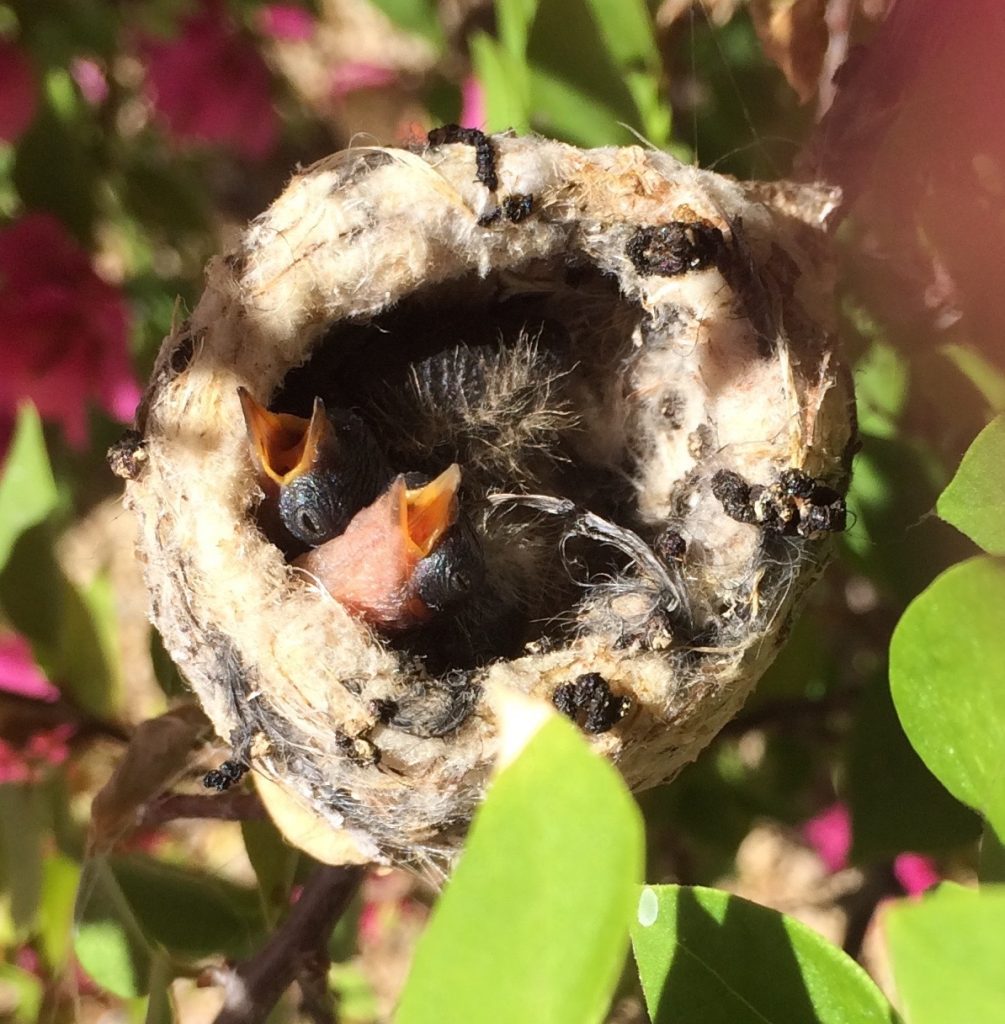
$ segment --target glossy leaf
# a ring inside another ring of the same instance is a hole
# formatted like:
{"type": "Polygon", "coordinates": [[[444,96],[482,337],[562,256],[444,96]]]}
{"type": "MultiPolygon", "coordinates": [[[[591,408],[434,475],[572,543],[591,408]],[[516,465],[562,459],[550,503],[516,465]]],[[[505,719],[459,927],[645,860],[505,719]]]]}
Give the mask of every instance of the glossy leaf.
{"type": "Polygon", "coordinates": [[[984,813],[1001,837],[1005,837],[1005,767],[1001,755],[1005,723],[1005,629],[1002,622],[1005,605],[1005,561],[979,557],[962,563],[946,571],[907,608],[894,633],[890,654],[891,687],[897,711],[909,739],[929,768],[957,798],[984,813]]]}
{"type": "Polygon", "coordinates": [[[98,718],[113,718],[118,710],[121,699],[122,684],[115,630],[114,594],[107,576],[98,575],[86,586],[80,587],[66,580],[59,654],[53,672],[64,690],[77,704],[98,718]]]}
{"type": "Polygon", "coordinates": [[[443,44],[443,33],[435,0],[372,0],[375,6],[386,14],[390,20],[402,28],[422,36],[438,47],[443,44]]]}
{"type": "Polygon", "coordinates": [[[197,870],[186,869],[139,856],[112,857],[109,863],[134,915],[146,934],[177,955],[193,959],[221,952],[233,958],[247,957],[264,935],[264,924],[256,893],[197,870]]]}
{"type": "Polygon", "coordinates": [[[996,418],[979,434],[964,456],[955,476],[939,498],[937,508],[939,516],[954,526],[991,554],[1005,555],[1005,415],[996,418]]]}
{"type": "Polygon", "coordinates": [[[245,848],[257,879],[263,913],[270,924],[274,924],[289,905],[290,891],[301,855],[299,850],[287,844],[274,824],[269,819],[242,821],[241,828],[245,848]]]}
{"type": "Polygon", "coordinates": [[[990,826],[985,826],[980,846],[979,877],[982,885],[993,883],[1005,883],[1005,845],[990,826]]]}
{"type": "Polygon", "coordinates": [[[868,683],[858,703],[847,755],[844,792],[847,798],[852,819],[852,860],[861,863],[895,856],[902,851],[937,852],[975,840],[982,829],[980,818],[954,798],[924,764],[905,735],[893,706],[885,673],[880,673],[868,683]]]}
{"type": "Polygon", "coordinates": [[[75,900],[81,872],[78,863],[61,854],[50,854],[45,860],[43,867],[42,897],[38,917],[38,931],[42,951],[49,967],[58,973],[65,965],[72,946],[73,917],[75,900]]]}
{"type": "Polygon", "coordinates": [[[0,1008],[9,1007],[14,1013],[10,1016],[3,1012],[3,1020],[12,1024],[36,1024],[41,1019],[40,1014],[44,992],[42,980],[31,973],[12,964],[0,963],[0,1008]]]}
{"type": "Polygon", "coordinates": [[[28,783],[0,783],[0,855],[5,886],[10,899],[11,918],[18,933],[22,935],[34,930],[42,892],[42,871],[43,837],[45,824],[40,791],[28,783]]]}
{"type": "Polygon", "coordinates": [[[58,494],[47,452],[40,419],[33,405],[27,404],[20,408],[16,427],[0,480],[0,570],[6,565],[16,539],[27,530],[45,520],[58,504],[58,494]]]}
{"type": "Polygon", "coordinates": [[[477,76],[484,89],[486,108],[486,130],[491,132],[508,130],[527,131],[529,127],[528,113],[529,95],[529,85],[526,67],[520,59],[513,56],[485,32],[474,33],[470,43],[472,61],[477,76]]]}
{"type": "Polygon", "coordinates": [[[889,1024],[896,1017],[872,980],[850,957],[805,925],[787,916],[716,889],[670,885],[642,888],[631,936],[650,1018],[656,1024],[850,1024],[889,1024]]]}
{"type": "Polygon", "coordinates": [[[148,992],[154,951],[131,909],[108,860],[98,855],[88,861],[82,874],[75,911],[76,925],[74,947],[77,958],[84,969],[100,986],[126,999],[144,995],[148,992]]]}
{"type": "Polygon", "coordinates": [[[500,41],[509,54],[515,58],[524,59],[529,33],[539,0],[496,0],[495,5],[496,19],[500,41]]]}
{"type": "Polygon", "coordinates": [[[908,1024],[974,1024],[1005,1020],[1005,907],[1005,887],[996,886],[974,891],[950,884],[944,884],[918,902],[904,902],[888,910],[884,920],[897,990],[908,1024]]]}
{"type": "Polygon", "coordinates": [[[613,61],[609,49],[585,0],[541,0],[528,39],[527,59],[531,69],[531,105],[535,127],[580,145],[593,146],[632,141],[632,136],[621,124],[639,125],[640,118],[622,71],[613,61]]]}
{"type": "Polygon", "coordinates": [[[939,351],[963,373],[981,394],[993,411],[998,412],[1005,412],[1005,376],[1000,369],[982,355],[977,349],[957,344],[949,344],[942,347],[939,351]]]}
{"type": "Polygon", "coordinates": [[[585,1024],[602,1019],[624,961],[629,923],[642,864],[642,829],[638,809],[615,770],[591,751],[569,723],[554,718],[532,739],[518,759],[498,776],[476,817],[463,856],[439,901],[418,947],[395,1024],[510,1024],[514,1021],[546,1021],[550,1024],[585,1024]]]}

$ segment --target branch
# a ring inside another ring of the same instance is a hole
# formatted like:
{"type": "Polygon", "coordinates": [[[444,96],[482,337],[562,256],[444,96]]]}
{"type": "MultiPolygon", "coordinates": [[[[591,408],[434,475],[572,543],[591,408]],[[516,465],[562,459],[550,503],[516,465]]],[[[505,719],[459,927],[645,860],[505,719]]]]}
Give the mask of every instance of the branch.
{"type": "Polygon", "coordinates": [[[224,986],[224,1005],[213,1024],[258,1024],[265,1021],[275,1004],[307,965],[316,964],[319,953],[327,956],[325,948],[332,929],[347,907],[363,878],[364,869],[358,865],[337,867],[321,865],[308,880],[298,900],[277,930],[253,957],[231,968],[214,972],[218,983],[224,986]]]}
{"type": "Polygon", "coordinates": [[[170,794],[148,805],[140,826],[149,829],[177,819],[214,819],[232,821],[240,821],[265,818],[266,813],[256,793],[228,792],[217,795],[187,794],[170,794]]]}

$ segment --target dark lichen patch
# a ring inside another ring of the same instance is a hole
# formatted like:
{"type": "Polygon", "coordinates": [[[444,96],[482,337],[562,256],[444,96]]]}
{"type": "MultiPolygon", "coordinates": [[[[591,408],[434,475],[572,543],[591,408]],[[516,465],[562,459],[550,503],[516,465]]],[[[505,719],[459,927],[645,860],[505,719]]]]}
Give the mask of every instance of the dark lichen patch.
{"type": "Polygon", "coordinates": [[[233,759],[228,759],[221,763],[219,767],[206,773],[203,778],[203,786],[208,789],[212,789],[218,792],[223,792],[240,782],[246,773],[250,770],[250,766],[245,762],[233,759]]]}
{"type": "Polygon", "coordinates": [[[129,480],[136,480],[148,462],[148,455],[144,445],[143,435],[138,430],[128,430],[123,434],[122,438],[109,448],[106,456],[108,464],[112,472],[118,477],[129,480]]]}
{"type": "Polygon", "coordinates": [[[847,511],[845,499],[824,481],[813,478],[800,469],[793,467],[782,472],[776,482],[769,485],[749,484],[737,473],[726,470],[717,471],[711,482],[712,491],[728,516],[736,521],[760,526],[768,533],[812,539],[824,533],[844,531],[847,524],[847,511]]]}
{"type": "Polygon", "coordinates": [[[639,227],[628,241],[625,252],[637,272],[644,276],[660,275],[670,277],[721,265],[728,255],[726,244],[721,230],[704,221],[697,220],[692,222],[674,221],[665,224],[639,227]]]}
{"type": "Polygon", "coordinates": [[[504,198],[502,204],[503,214],[507,220],[513,223],[519,223],[525,220],[532,214],[534,206],[534,199],[532,195],[513,193],[504,198]]]}
{"type": "Polygon", "coordinates": [[[360,767],[370,767],[379,764],[381,757],[379,749],[371,742],[362,736],[352,736],[337,729],[334,733],[334,741],[336,749],[351,762],[360,767]]]}
{"type": "Polygon", "coordinates": [[[609,731],[624,717],[631,705],[630,698],[613,693],[606,679],[599,673],[593,672],[580,675],[575,680],[558,686],[552,696],[553,703],[559,711],[577,723],[586,733],[597,734],[609,731]]]}
{"type": "Polygon", "coordinates": [[[659,532],[653,542],[653,549],[657,556],[665,563],[682,561],[685,557],[687,552],[687,542],[678,530],[667,527],[659,532]]]}
{"type": "Polygon", "coordinates": [[[498,178],[496,168],[496,153],[491,138],[478,129],[466,128],[453,123],[429,131],[427,138],[429,145],[433,147],[456,143],[470,145],[475,149],[476,179],[490,191],[494,192],[498,187],[498,178]]]}

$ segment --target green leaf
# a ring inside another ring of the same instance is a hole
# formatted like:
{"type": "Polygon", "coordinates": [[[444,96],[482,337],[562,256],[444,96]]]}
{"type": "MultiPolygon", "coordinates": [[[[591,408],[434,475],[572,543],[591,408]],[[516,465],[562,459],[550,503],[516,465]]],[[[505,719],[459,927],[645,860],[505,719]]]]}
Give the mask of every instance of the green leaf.
{"type": "Polygon", "coordinates": [[[977,437],[964,456],[956,474],[938,500],[937,511],[940,517],[950,523],[991,554],[1005,555],[1005,414],[994,419],[977,437]]]}
{"type": "Polygon", "coordinates": [[[1005,376],[1000,369],[988,360],[976,349],[958,344],[949,344],[941,347],[939,351],[957,367],[971,382],[984,398],[994,412],[1005,412],[1005,376]]]}
{"type": "Polygon", "coordinates": [[[170,985],[175,975],[170,959],[165,954],[156,954],[152,964],[150,990],[147,1000],[144,1024],[174,1024],[175,1016],[170,993],[170,985]]]}
{"type": "Polygon", "coordinates": [[[164,863],[137,855],[109,858],[110,866],[133,913],[146,934],[173,953],[192,959],[222,953],[235,959],[249,956],[264,935],[264,924],[256,893],[209,874],[164,863]]]}
{"type": "Polygon", "coordinates": [[[637,807],[614,768],[595,755],[568,722],[553,718],[533,738],[518,759],[498,776],[476,817],[465,850],[420,941],[395,1024],[511,1024],[516,1021],[580,1024],[602,1020],[624,961],[628,927],[642,865],[642,823],[637,807]]]}
{"type": "Polygon", "coordinates": [[[581,145],[596,146],[632,141],[632,136],[622,124],[639,124],[638,111],[624,78],[623,70],[617,66],[585,0],[540,0],[528,42],[527,59],[531,69],[531,107],[535,125],[547,133],[581,145]]]}
{"type": "Polygon", "coordinates": [[[870,680],[857,707],[847,758],[845,792],[851,813],[853,842],[851,857],[857,863],[873,861],[905,851],[926,852],[942,851],[975,840],[980,833],[981,819],[950,795],[920,759],[905,735],[894,709],[885,672],[870,680]]]}
{"type": "Polygon", "coordinates": [[[992,828],[986,824],[980,846],[979,877],[982,885],[1005,882],[1005,844],[997,836],[992,828]]]}
{"type": "Polygon", "coordinates": [[[58,493],[48,457],[40,419],[33,405],[25,404],[20,408],[14,434],[0,479],[0,571],[5,566],[18,537],[30,528],[44,521],[58,505],[58,493]]]}
{"type": "Polygon", "coordinates": [[[90,240],[96,213],[96,195],[98,184],[98,169],[92,154],[84,143],[82,126],[66,122],[49,106],[44,106],[28,129],[19,140],[13,172],[14,182],[26,208],[50,211],[86,245],[90,240]]]}
{"type": "Polygon", "coordinates": [[[439,20],[438,9],[435,0],[372,0],[373,4],[397,25],[406,30],[422,36],[439,50],[444,46],[443,30],[439,20]]]}
{"type": "Polygon", "coordinates": [[[897,989],[909,1024],[971,1024],[1005,1020],[1005,913],[1005,886],[987,887],[978,892],[946,883],[918,902],[904,902],[890,909],[884,919],[897,989]]]}
{"type": "Polygon", "coordinates": [[[75,899],[81,873],[78,863],[61,854],[51,854],[45,860],[43,869],[42,897],[38,918],[38,930],[42,951],[49,967],[55,973],[61,972],[66,963],[72,944],[73,919],[75,899]]]}
{"type": "Polygon", "coordinates": [[[301,852],[287,843],[270,819],[242,821],[241,826],[245,847],[258,882],[263,914],[270,925],[274,925],[289,906],[289,897],[301,852]]]}
{"type": "Polygon", "coordinates": [[[74,948],[81,965],[91,978],[102,987],[123,998],[131,998],[147,994],[149,987],[154,951],[132,911],[107,858],[98,855],[88,861],[82,873],[75,911],[76,930],[74,948]]]}
{"type": "Polygon", "coordinates": [[[955,566],[940,575],[905,611],[892,637],[890,656],[891,687],[897,711],[909,739],[929,768],[957,798],[982,812],[1001,837],[1005,837],[1005,763],[1002,759],[1002,737],[1005,733],[1005,630],[1002,623],[1005,604],[1005,562],[980,556],[955,566]]]}
{"type": "Polygon", "coordinates": [[[529,131],[529,81],[527,69],[521,59],[514,57],[485,32],[478,32],[470,40],[470,50],[475,72],[484,89],[486,106],[486,129],[490,132],[512,129],[522,132],[529,131]]]}
{"type": "Polygon", "coordinates": [[[122,687],[121,673],[115,635],[116,631],[113,590],[107,575],[98,575],[85,588],[66,581],[59,653],[52,671],[63,689],[78,705],[98,718],[113,718],[119,709],[122,687]]]}
{"type": "Polygon", "coordinates": [[[10,914],[17,933],[23,936],[34,930],[42,893],[42,870],[44,818],[40,792],[37,787],[26,783],[0,783],[0,857],[2,861],[2,874],[10,900],[10,914]]]}
{"type": "Polygon", "coordinates": [[[496,0],[495,6],[496,20],[500,43],[512,57],[522,62],[525,56],[530,27],[535,16],[538,0],[496,0]]]}
{"type": "Polygon", "coordinates": [[[649,1013],[654,1024],[841,1024],[888,1024],[896,1018],[872,980],[852,959],[813,930],[794,919],[716,889],[667,885],[642,888],[632,932],[633,945],[649,1013]]]}
{"type": "Polygon", "coordinates": [[[13,1009],[13,1016],[3,1015],[4,1024],[34,1024],[43,1019],[40,1014],[44,992],[42,980],[29,972],[10,964],[0,963],[0,1007],[13,1009]]]}
{"type": "Polygon", "coordinates": [[[639,115],[644,135],[654,145],[664,147],[669,141],[671,119],[669,104],[661,94],[659,86],[662,69],[662,62],[655,38],[653,22],[644,0],[586,0],[610,56],[619,68],[639,115]]]}
{"type": "Polygon", "coordinates": [[[41,523],[28,529],[18,537],[0,574],[0,603],[9,622],[31,642],[36,661],[49,678],[54,680],[58,665],[58,650],[68,584],[55,559],[53,551],[53,530],[49,523],[41,523]]]}
{"type": "MultiPolygon", "coordinates": [[[[909,390],[909,371],[907,363],[895,347],[881,340],[874,340],[864,355],[856,362],[854,374],[855,380],[855,392],[859,430],[864,434],[890,439],[896,436],[898,423],[904,411],[909,390]]],[[[879,330],[867,321],[858,325],[861,330],[867,329],[874,334],[879,330]]]]}

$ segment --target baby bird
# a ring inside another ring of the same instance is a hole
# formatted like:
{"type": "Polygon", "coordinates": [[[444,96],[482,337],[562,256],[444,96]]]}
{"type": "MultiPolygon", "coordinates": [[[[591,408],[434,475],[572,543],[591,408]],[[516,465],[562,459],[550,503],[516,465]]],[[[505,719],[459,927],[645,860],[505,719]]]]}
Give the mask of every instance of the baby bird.
{"type": "Polygon", "coordinates": [[[316,397],[310,420],[292,414],[271,412],[257,402],[245,388],[238,388],[254,459],[259,469],[259,480],[267,497],[259,514],[265,534],[287,552],[325,543],[343,532],[359,510],[373,503],[394,477],[374,436],[364,422],[353,413],[336,409],[327,412],[321,399],[316,397]]]}
{"type": "Polygon", "coordinates": [[[462,473],[455,463],[433,480],[413,474],[394,476],[372,433],[359,417],[341,410],[326,411],[322,400],[316,397],[311,419],[266,410],[243,387],[239,392],[252,450],[266,498],[259,512],[265,534],[293,558],[293,564],[313,575],[335,599],[369,624],[389,634],[408,631],[449,610],[484,582],[485,568],[478,539],[467,517],[460,513],[458,491],[462,473]]]}
{"type": "Polygon", "coordinates": [[[484,568],[475,536],[460,512],[457,493],[462,473],[455,463],[429,483],[409,487],[410,478],[399,474],[379,498],[354,516],[343,533],[296,558],[293,564],[316,577],[332,597],[360,618],[384,632],[398,633],[423,625],[436,614],[449,609],[483,583],[484,568]]]}

